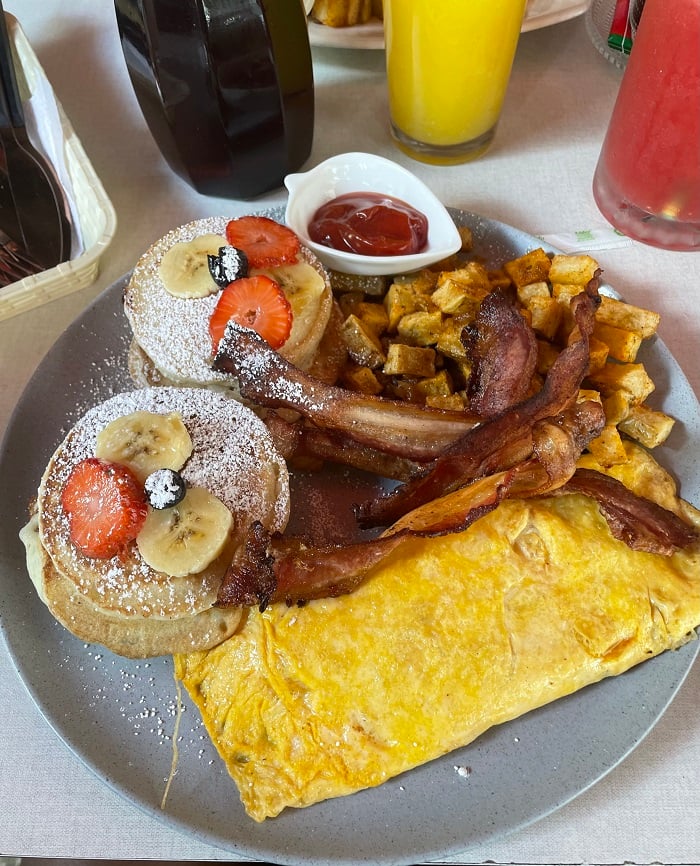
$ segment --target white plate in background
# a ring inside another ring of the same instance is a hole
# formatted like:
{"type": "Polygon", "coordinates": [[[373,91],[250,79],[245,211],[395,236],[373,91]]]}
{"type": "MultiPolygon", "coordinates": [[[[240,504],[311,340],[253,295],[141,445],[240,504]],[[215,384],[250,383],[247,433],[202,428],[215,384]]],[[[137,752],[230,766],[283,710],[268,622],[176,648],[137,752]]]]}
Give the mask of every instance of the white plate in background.
{"type": "MultiPolygon", "coordinates": [[[[382,21],[372,19],[369,23],[343,28],[331,27],[309,20],[309,37],[312,46],[343,48],[368,49],[381,49],[385,46],[382,21]]],[[[589,0],[529,0],[521,31],[526,32],[566,21],[583,13],[589,5],[589,0]]]]}

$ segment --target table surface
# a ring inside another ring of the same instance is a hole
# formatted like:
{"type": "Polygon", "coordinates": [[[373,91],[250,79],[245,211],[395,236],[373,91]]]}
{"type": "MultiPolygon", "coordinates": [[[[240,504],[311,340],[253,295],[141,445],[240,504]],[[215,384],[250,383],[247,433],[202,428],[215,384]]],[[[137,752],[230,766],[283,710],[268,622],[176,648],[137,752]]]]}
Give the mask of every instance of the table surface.
{"type": "MultiPolygon", "coordinates": [[[[412,169],[446,204],[507,222],[535,235],[556,235],[605,225],[591,196],[591,177],[622,73],[595,51],[582,16],[522,35],[501,122],[492,150],[478,162],[458,167],[431,167],[415,163],[396,151],[389,138],[382,51],[315,48],[316,114],[314,146],[308,166],[342,151],[365,150],[388,156],[412,169]]],[[[285,202],[282,188],[250,203],[201,197],[169,170],[148,132],[129,83],[118,40],[112,6],[107,0],[5,0],[5,9],[18,17],[117,212],[118,228],[94,285],[0,324],[0,434],[35,367],[62,331],[103,289],[129,270],[149,244],[174,226],[194,218],[223,213],[232,216],[285,202]]],[[[700,663],[696,663],[673,703],[651,733],[624,762],[597,784],[548,818],[451,862],[556,864],[583,863],[688,864],[700,862],[700,728],[695,699],[700,689],[700,663]]],[[[143,813],[104,785],[63,744],[35,708],[6,654],[0,650],[0,728],[4,733],[0,756],[0,854],[73,858],[228,860],[236,858],[166,826],[143,813]]],[[[660,335],[683,366],[696,395],[700,387],[700,362],[695,341],[700,293],[700,255],[668,252],[630,242],[595,254],[604,269],[606,279],[632,302],[661,311],[660,335]]]]}

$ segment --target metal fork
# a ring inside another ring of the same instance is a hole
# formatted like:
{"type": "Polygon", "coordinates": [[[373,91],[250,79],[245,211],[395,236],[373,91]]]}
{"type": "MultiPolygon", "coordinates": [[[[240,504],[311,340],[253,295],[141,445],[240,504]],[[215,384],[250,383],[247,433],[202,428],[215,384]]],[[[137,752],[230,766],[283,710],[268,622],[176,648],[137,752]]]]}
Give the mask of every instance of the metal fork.
{"type": "Polygon", "coordinates": [[[33,260],[23,248],[0,229],[0,288],[4,287],[25,277],[39,272],[43,269],[42,265],[33,260]]]}

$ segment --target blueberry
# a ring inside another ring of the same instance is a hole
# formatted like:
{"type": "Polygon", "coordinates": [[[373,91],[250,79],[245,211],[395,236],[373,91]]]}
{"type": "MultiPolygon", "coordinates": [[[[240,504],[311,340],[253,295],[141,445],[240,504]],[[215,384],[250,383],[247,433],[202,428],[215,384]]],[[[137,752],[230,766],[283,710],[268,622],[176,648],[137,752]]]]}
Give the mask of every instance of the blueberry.
{"type": "Polygon", "coordinates": [[[224,288],[235,280],[248,275],[248,260],[244,251],[231,245],[220,247],[218,255],[207,255],[208,265],[212,277],[219,287],[224,288]]]}
{"type": "Polygon", "coordinates": [[[186,490],[186,483],[180,474],[173,470],[164,468],[153,471],[145,480],[144,488],[148,502],[154,509],[164,509],[178,504],[184,498],[186,490]]]}

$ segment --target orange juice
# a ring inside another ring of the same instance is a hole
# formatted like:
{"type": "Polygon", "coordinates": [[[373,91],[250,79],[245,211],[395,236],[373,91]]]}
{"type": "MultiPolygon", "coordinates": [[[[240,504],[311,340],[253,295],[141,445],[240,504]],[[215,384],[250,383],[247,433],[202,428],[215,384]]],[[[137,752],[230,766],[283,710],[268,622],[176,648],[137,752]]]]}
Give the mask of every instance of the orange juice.
{"type": "Polygon", "coordinates": [[[461,162],[479,155],[490,145],[500,115],[521,27],[526,0],[384,0],[384,13],[388,84],[392,130],[399,147],[414,157],[425,161],[442,163],[461,162]]]}

